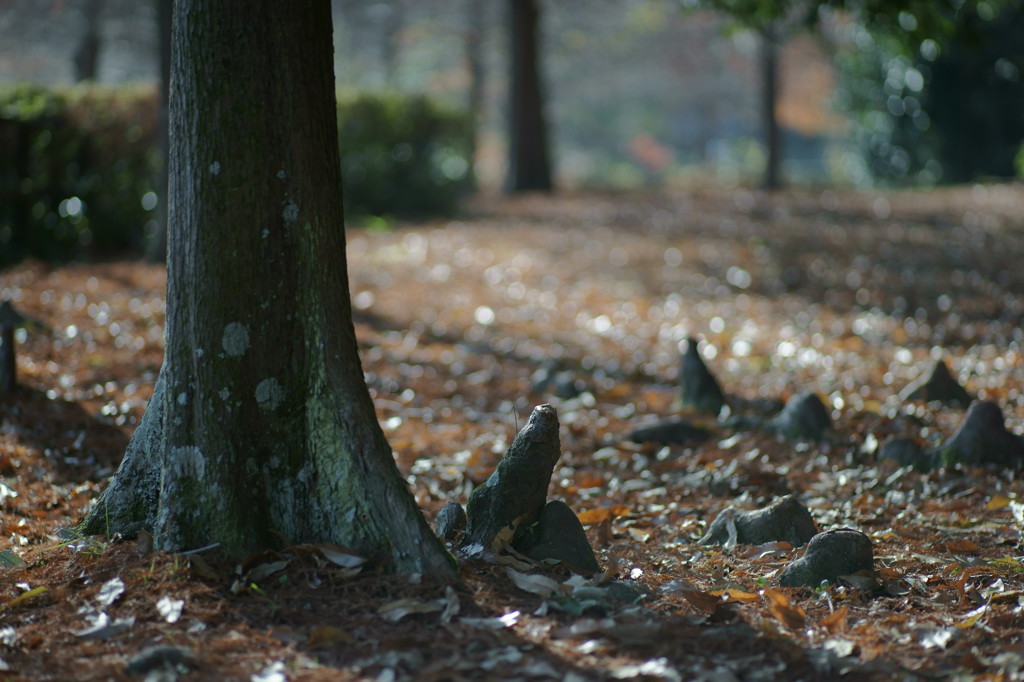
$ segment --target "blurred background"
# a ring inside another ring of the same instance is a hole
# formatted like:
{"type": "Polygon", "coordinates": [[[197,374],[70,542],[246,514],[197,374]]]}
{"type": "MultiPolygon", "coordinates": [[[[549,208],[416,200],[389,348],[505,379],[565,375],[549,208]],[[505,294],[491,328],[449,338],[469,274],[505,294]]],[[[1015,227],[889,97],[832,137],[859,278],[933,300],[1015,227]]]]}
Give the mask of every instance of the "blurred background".
{"type": "MultiPolygon", "coordinates": [[[[708,182],[765,186],[804,185],[862,188],[1012,180],[1024,175],[1024,4],[1018,0],[768,2],[764,0],[387,0],[334,0],[335,58],[343,171],[348,215],[356,221],[385,225],[394,217],[444,215],[457,211],[459,199],[474,191],[685,187],[708,182]],[[541,166],[551,177],[526,183],[510,178],[521,145],[540,139],[541,166]],[[523,110],[514,103],[534,69],[541,117],[524,130],[513,123],[523,110]]],[[[158,260],[164,193],[161,85],[167,62],[169,0],[0,0],[0,266],[30,256],[56,260],[146,249],[158,260]]]]}

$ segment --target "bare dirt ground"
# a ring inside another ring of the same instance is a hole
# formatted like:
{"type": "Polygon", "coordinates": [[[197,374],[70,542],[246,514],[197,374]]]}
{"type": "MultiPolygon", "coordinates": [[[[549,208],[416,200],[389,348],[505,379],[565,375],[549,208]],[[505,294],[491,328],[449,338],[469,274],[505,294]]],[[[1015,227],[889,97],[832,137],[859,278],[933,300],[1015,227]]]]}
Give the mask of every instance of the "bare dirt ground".
{"type": "Polygon", "coordinates": [[[580,516],[606,576],[635,581],[637,603],[572,597],[561,567],[521,566],[519,583],[505,562],[466,561],[454,590],[421,577],[387,575],[373,562],[348,568],[315,547],[286,547],[240,563],[210,551],[184,555],[150,552],[148,539],[64,538],[57,529],[72,526],[105,485],[146,405],[163,355],[164,270],[134,262],[76,264],[54,269],[30,262],[0,272],[0,293],[34,321],[18,333],[19,389],[0,400],[0,668],[4,679],[96,680],[143,679],[147,665],[132,658],[149,647],[167,644],[148,679],[222,680],[445,679],[863,680],[944,678],[1004,680],[1024,678],[1024,484],[1012,470],[950,468],[924,473],[876,459],[877,444],[892,434],[910,435],[926,448],[947,438],[963,420],[964,410],[900,402],[896,393],[943,357],[972,395],[999,403],[1011,432],[1024,431],[1024,187],[1018,184],[895,194],[796,190],[772,196],[742,189],[475,199],[460,220],[400,225],[387,233],[349,231],[348,258],[357,329],[366,376],[398,463],[428,518],[484,481],[535,404],[551,402],[560,414],[562,456],[552,478],[548,499],[564,499],[580,516]],[[679,345],[689,334],[701,338],[704,357],[733,401],[783,398],[813,390],[830,409],[835,435],[821,443],[790,443],[755,429],[737,431],[689,414],[715,434],[700,446],[658,448],[625,442],[628,431],[648,419],[677,414],[679,345]],[[790,491],[806,505],[820,528],[855,527],[871,537],[878,588],[843,583],[812,588],[779,588],[777,572],[804,550],[781,544],[724,548],[696,545],[708,523],[725,507],[758,508],[790,491]],[[564,399],[534,389],[536,372],[547,363],[570,373],[580,394],[564,399]]]}

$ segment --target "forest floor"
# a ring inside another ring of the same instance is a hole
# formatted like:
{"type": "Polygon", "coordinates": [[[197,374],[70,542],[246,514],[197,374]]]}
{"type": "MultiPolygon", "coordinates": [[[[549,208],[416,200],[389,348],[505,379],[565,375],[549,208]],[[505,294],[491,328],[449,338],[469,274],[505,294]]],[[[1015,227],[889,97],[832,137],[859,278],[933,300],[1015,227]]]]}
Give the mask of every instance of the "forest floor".
{"type": "Polygon", "coordinates": [[[387,575],[370,563],[355,568],[338,548],[292,547],[245,560],[244,572],[214,550],[181,555],[150,552],[148,539],[68,538],[57,529],[74,525],[111,476],[144,409],[162,360],[164,268],[127,261],[47,267],[30,262],[0,272],[0,295],[35,322],[17,333],[19,389],[0,400],[0,675],[3,679],[102,680],[174,678],[176,660],[189,680],[472,679],[830,680],[835,679],[1024,679],[1024,482],[1015,472],[958,467],[922,473],[876,458],[878,443],[897,433],[933,446],[958,428],[965,410],[901,402],[896,394],[943,357],[972,395],[999,403],[1011,432],[1024,431],[1024,185],[894,193],[794,190],[772,196],[741,189],[476,199],[459,220],[399,225],[389,232],[349,231],[348,262],[364,370],[396,459],[428,518],[484,481],[536,404],[551,402],[559,412],[562,456],[552,476],[548,498],[565,500],[581,518],[605,575],[633,581],[642,597],[635,603],[570,597],[562,568],[466,560],[455,590],[424,577],[387,575]],[[680,343],[690,334],[702,340],[701,353],[731,399],[751,403],[813,390],[830,409],[835,433],[821,443],[791,443],[755,429],[737,431],[692,414],[714,437],[691,447],[633,445],[624,436],[646,420],[677,414],[680,343]],[[727,506],[755,509],[791,492],[809,509],[819,528],[855,527],[872,539],[877,587],[840,583],[812,588],[780,588],[778,570],[804,550],[785,545],[714,547],[696,544],[709,522],[727,506]],[[561,398],[536,389],[536,373],[548,363],[572,374],[578,396],[561,398]]]}

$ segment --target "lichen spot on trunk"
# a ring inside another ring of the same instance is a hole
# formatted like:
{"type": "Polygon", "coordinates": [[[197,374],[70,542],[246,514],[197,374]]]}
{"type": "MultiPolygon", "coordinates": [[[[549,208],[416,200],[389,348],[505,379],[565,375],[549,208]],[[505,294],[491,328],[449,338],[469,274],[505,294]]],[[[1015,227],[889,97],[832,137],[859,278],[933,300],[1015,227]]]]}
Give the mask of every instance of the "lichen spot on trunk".
{"type": "Polygon", "coordinates": [[[240,357],[245,353],[249,346],[249,333],[248,328],[244,324],[237,322],[232,322],[226,325],[222,337],[222,347],[229,357],[240,357]]]}
{"type": "Polygon", "coordinates": [[[260,382],[255,389],[255,397],[260,408],[269,411],[274,411],[283,402],[285,395],[285,390],[275,378],[271,377],[260,382]]]}
{"type": "Polygon", "coordinates": [[[285,203],[282,213],[282,217],[285,222],[293,223],[297,221],[299,216],[299,206],[295,201],[288,199],[285,203]]]}
{"type": "Polygon", "coordinates": [[[221,164],[217,161],[215,161],[209,165],[209,171],[212,176],[218,176],[221,169],[221,164]]]}
{"type": "Polygon", "coordinates": [[[188,445],[175,447],[171,451],[171,464],[176,465],[178,474],[199,480],[203,480],[205,476],[205,458],[198,447],[188,445]]]}

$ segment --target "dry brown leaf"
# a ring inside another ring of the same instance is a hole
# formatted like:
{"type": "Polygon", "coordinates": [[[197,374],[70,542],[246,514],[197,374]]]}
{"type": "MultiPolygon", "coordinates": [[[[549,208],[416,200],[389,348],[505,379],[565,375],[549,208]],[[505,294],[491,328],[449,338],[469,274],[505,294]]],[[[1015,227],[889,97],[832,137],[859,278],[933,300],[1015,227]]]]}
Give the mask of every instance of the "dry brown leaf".
{"type": "Polygon", "coordinates": [[[723,590],[714,590],[709,593],[715,596],[724,602],[729,602],[752,603],[760,601],[760,594],[745,591],[735,588],[728,588],[723,590]]]}
{"type": "Polygon", "coordinates": [[[339,644],[356,644],[357,640],[344,630],[338,627],[329,625],[325,626],[319,626],[312,629],[304,644],[305,649],[313,649],[333,646],[339,644]]]}
{"type": "Polygon", "coordinates": [[[577,511],[577,516],[581,524],[588,525],[609,521],[613,516],[609,507],[601,507],[593,509],[577,511]]]}
{"type": "Polygon", "coordinates": [[[220,582],[222,578],[205,558],[197,554],[188,556],[188,565],[191,576],[210,582],[220,582]]]}
{"type": "Polygon", "coordinates": [[[998,494],[992,496],[985,505],[985,510],[991,511],[1005,508],[1010,505],[1011,498],[998,494]]]}
{"type": "Polygon", "coordinates": [[[805,626],[806,615],[803,609],[798,605],[792,604],[787,596],[779,590],[771,588],[765,588],[762,593],[768,601],[769,612],[786,627],[792,630],[800,630],[805,626]]]}
{"type": "Polygon", "coordinates": [[[944,542],[943,545],[946,551],[953,553],[964,554],[974,554],[980,551],[981,547],[973,541],[966,539],[957,539],[944,542]]]}
{"type": "Polygon", "coordinates": [[[440,601],[435,600],[431,601],[427,601],[411,598],[405,598],[386,603],[378,608],[377,612],[386,620],[390,622],[397,622],[403,618],[411,614],[431,613],[441,611],[444,606],[440,601]]]}
{"type": "Polygon", "coordinates": [[[834,611],[818,623],[819,626],[825,628],[828,632],[833,634],[840,631],[846,627],[849,608],[847,605],[843,605],[842,607],[834,611]]]}
{"type": "Polygon", "coordinates": [[[577,489],[599,488],[605,485],[605,476],[599,472],[595,471],[581,471],[576,474],[574,482],[577,489]]]}
{"type": "Polygon", "coordinates": [[[699,610],[709,615],[722,605],[721,597],[710,593],[697,590],[681,590],[680,593],[688,602],[699,610]]]}
{"type": "Polygon", "coordinates": [[[652,533],[647,529],[631,526],[626,529],[630,536],[635,540],[642,543],[648,542],[652,536],[652,533]]]}

